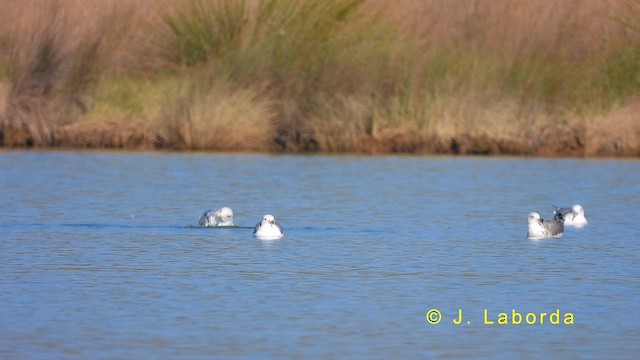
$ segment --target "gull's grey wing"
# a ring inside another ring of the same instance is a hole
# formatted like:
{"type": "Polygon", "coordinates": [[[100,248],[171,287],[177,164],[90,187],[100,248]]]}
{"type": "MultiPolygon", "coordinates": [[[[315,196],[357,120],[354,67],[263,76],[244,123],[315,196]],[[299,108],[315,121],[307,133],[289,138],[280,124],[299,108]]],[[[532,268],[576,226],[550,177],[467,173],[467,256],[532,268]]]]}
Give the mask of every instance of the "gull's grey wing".
{"type": "Polygon", "coordinates": [[[554,205],[551,206],[553,206],[555,210],[553,211],[556,213],[560,213],[563,217],[567,215],[566,214],[573,212],[573,209],[570,207],[563,207],[561,208],[554,205]]]}
{"type": "Polygon", "coordinates": [[[574,209],[565,207],[564,208],[560,208],[554,205],[552,205],[554,208],[554,220],[561,220],[564,222],[568,214],[572,214],[574,209]]]}
{"type": "Polygon", "coordinates": [[[284,231],[281,225],[277,223],[274,225],[277,227],[281,234],[284,234],[284,231]]]}
{"type": "Polygon", "coordinates": [[[258,230],[261,224],[261,222],[259,222],[255,225],[254,229],[253,234],[257,234],[256,233],[258,230]]]}
{"type": "Polygon", "coordinates": [[[208,221],[206,220],[210,217],[213,216],[214,212],[213,210],[209,209],[203,213],[199,219],[199,224],[200,226],[204,226],[206,225],[208,221]]]}
{"type": "Polygon", "coordinates": [[[558,219],[543,222],[543,225],[545,229],[546,229],[549,236],[557,236],[562,235],[564,230],[564,226],[563,221],[558,219]]]}
{"type": "Polygon", "coordinates": [[[215,215],[215,211],[211,209],[206,210],[203,214],[202,217],[206,217],[213,216],[215,215]]]}

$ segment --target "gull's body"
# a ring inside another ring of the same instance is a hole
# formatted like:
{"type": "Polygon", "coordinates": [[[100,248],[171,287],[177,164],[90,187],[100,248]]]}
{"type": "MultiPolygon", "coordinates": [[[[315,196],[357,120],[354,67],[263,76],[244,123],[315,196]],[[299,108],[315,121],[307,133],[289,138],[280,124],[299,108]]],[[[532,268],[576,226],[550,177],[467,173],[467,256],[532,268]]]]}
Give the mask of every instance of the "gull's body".
{"type": "Polygon", "coordinates": [[[560,208],[553,205],[556,218],[560,214],[564,220],[564,224],[568,226],[578,227],[582,227],[588,224],[583,207],[577,204],[570,208],[568,207],[560,208]]]}
{"type": "Polygon", "coordinates": [[[263,216],[263,219],[258,223],[256,225],[253,232],[253,236],[259,239],[264,240],[276,240],[284,237],[284,230],[280,225],[275,222],[275,218],[271,215],[268,214],[263,216]]]}
{"type": "Polygon", "coordinates": [[[546,221],[541,218],[540,214],[536,212],[533,212],[528,215],[528,238],[533,239],[552,238],[558,238],[563,235],[564,227],[564,222],[561,215],[558,216],[552,220],[546,221]]]}
{"type": "Polygon", "coordinates": [[[213,227],[234,226],[233,213],[232,209],[227,207],[223,207],[216,210],[208,210],[200,217],[199,221],[199,225],[205,227],[213,227]]]}

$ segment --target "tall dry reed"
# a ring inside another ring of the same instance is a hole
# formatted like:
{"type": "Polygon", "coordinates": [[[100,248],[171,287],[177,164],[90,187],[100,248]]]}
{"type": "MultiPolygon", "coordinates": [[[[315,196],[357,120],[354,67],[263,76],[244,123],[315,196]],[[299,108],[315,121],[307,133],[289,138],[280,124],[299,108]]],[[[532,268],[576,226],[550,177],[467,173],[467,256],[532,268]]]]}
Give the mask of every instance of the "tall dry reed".
{"type": "Polygon", "coordinates": [[[263,0],[259,1],[239,0],[109,0],[97,4],[65,0],[0,2],[0,81],[5,88],[0,130],[4,145],[128,146],[162,146],[185,149],[233,149],[289,151],[383,151],[594,155],[615,152],[632,155],[640,124],[630,119],[623,127],[617,119],[635,109],[640,82],[640,3],[636,0],[480,0],[458,1],[434,0],[263,0]],[[602,128],[609,130],[599,138],[602,128]]]}
{"type": "Polygon", "coordinates": [[[58,1],[47,2],[37,1],[26,1],[18,3],[3,4],[3,10],[15,18],[3,31],[4,45],[7,56],[3,65],[12,88],[6,97],[5,110],[0,119],[1,142],[5,145],[51,146],[57,144],[56,132],[63,126],[72,122],[79,114],[86,113],[91,105],[90,94],[97,84],[102,70],[111,59],[109,55],[123,32],[111,30],[120,20],[126,24],[126,11],[114,6],[97,6],[85,3],[58,1]]]}

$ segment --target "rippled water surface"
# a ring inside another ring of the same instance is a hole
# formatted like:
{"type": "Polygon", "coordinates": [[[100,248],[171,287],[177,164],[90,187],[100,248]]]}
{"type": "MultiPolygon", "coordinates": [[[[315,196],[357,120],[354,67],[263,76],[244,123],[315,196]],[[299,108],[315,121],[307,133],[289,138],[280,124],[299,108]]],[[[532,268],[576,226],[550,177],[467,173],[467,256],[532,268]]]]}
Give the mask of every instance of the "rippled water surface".
{"type": "Polygon", "coordinates": [[[439,357],[458,359],[474,357],[635,358],[640,350],[640,161],[628,160],[421,157],[285,156],[141,153],[0,152],[0,359],[81,358],[321,358],[401,359],[439,357]],[[562,239],[526,240],[527,213],[538,210],[544,218],[552,217],[551,204],[567,206],[583,204],[590,224],[582,229],[567,228],[562,239]],[[197,228],[198,217],[204,210],[221,206],[233,207],[238,228],[197,228]],[[285,227],[285,239],[264,243],[251,237],[253,225],[269,212],[285,227]],[[513,323],[512,310],[523,316],[522,324],[498,325],[499,313],[505,312],[513,323]],[[558,311],[561,324],[540,323],[540,314],[558,311]],[[428,324],[426,313],[435,308],[443,315],[439,324],[428,324]],[[527,313],[536,314],[535,325],[524,324],[527,313]],[[462,308],[463,323],[453,324],[462,308]],[[563,323],[572,314],[574,324],[563,323]]]}

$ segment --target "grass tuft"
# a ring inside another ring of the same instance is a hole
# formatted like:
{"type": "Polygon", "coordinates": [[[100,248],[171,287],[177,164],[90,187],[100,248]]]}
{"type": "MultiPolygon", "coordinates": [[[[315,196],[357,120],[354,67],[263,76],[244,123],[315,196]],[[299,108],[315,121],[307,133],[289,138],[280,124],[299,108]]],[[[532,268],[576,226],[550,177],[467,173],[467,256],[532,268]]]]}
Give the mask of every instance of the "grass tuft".
{"type": "Polygon", "coordinates": [[[167,94],[163,113],[160,118],[159,126],[163,143],[168,147],[176,149],[195,150],[242,151],[270,151],[272,147],[273,132],[272,115],[272,107],[269,101],[256,90],[251,88],[237,89],[225,81],[219,80],[203,86],[199,81],[186,81],[176,89],[171,89],[167,94]]]}

